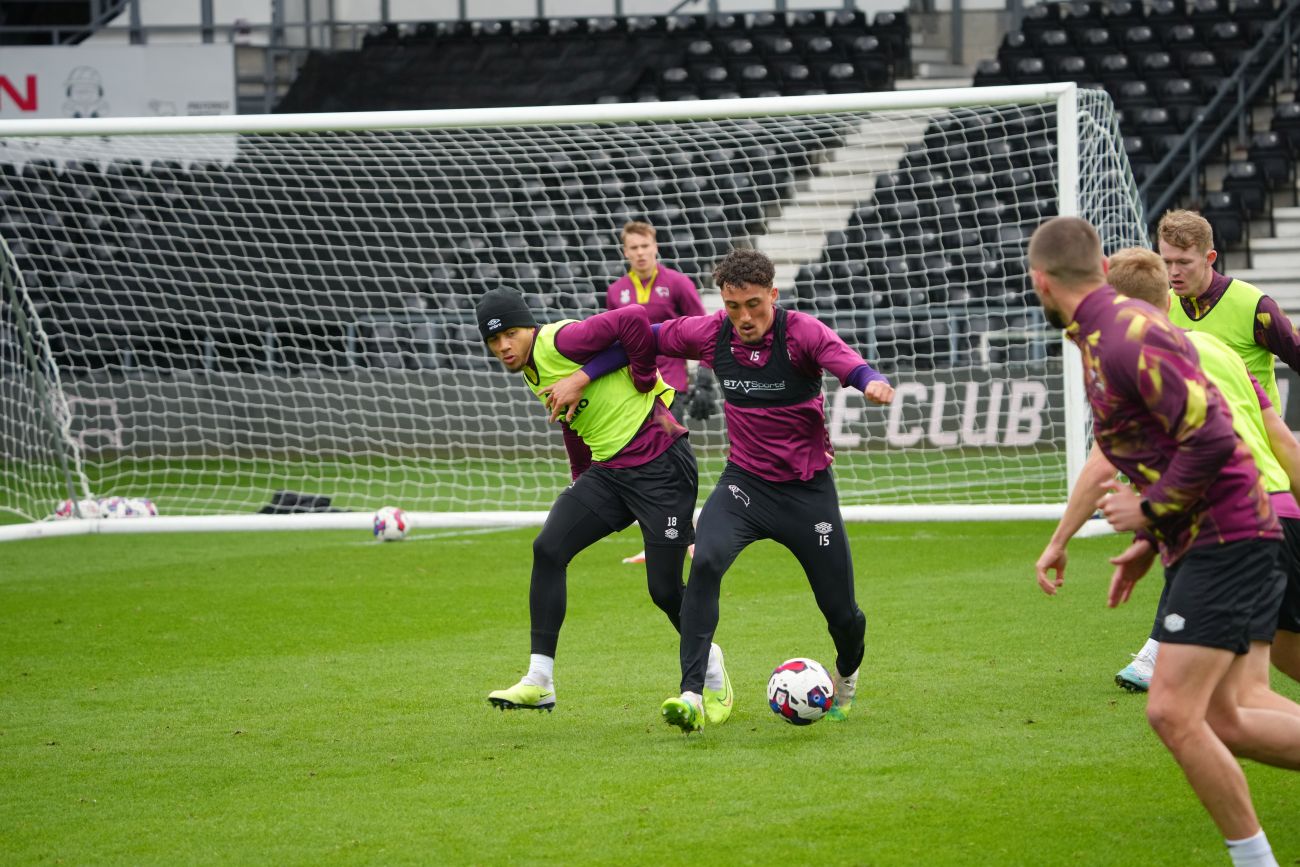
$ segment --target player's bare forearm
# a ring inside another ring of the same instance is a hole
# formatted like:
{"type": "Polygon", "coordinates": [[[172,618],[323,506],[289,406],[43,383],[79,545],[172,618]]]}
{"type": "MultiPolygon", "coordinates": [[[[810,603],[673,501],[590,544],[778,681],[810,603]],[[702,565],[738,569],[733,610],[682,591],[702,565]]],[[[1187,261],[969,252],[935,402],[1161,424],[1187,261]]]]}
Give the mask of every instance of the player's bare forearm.
{"type": "Polygon", "coordinates": [[[1275,410],[1269,409],[1263,411],[1263,416],[1271,450],[1288,477],[1290,490],[1295,498],[1300,499],[1300,444],[1285,422],[1275,410]]]}
{"type": "Polygon", "coordinates": [[[1097,510],[1099,502],[1103,494],[1102,485],[1115,478],[1116,469],[1106,458],[1099,445],[1094,444],[1076,481],[1063,514],[1052,536],[1052,542],[1065,546],[1097,510]]]}

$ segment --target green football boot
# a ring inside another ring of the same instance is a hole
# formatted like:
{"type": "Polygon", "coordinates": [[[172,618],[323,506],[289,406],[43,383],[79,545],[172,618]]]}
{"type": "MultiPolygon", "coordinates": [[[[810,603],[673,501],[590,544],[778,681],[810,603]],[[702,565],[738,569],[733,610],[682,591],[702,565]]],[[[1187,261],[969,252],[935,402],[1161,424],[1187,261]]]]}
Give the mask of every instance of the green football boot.
{"type": "Polygon", "coordinates": [[[705,722],[705,715],[702,707],[684,696],[668,698],[662,705],[661,712],[666,722],[679,728],[686,734],[702,730],[705,722]]]}
{"type": "Polygon", "coordinates": [[[488,700],[494,707],[505,710],[527,709],[553,711],[556,701],[554,688],[536,686],[522,680],[506,690],[496,690],[489,693],[488,700]]]}
{"type": "Polygon", "coordinates": [[[732,713],[734,698],[731,680],[725,666],[721,648],[714,643],[710,650],[716,652],[717,663],[722,672],[723,686],[720,690],[711,689],[706,686],[703,690],[703,707],[708,725],[719,725],[725,722],[732,713]]]}
{"type": "Polygon", "coordinates": [[[852,708],[855,697],[857,680],[860,669],[845,677],[840,675],[837,669],[832,668],[832,677],[834,688],[834,696],[832,705],[826,715],[829,720],[840,722],[846,719],[852,708]]]}

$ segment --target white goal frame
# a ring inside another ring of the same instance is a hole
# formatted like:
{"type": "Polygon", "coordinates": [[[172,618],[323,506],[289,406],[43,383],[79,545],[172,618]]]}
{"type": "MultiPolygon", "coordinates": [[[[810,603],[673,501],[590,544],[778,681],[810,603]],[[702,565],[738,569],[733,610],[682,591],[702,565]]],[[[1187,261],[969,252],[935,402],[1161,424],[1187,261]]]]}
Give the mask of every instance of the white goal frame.
{"type": "MultiPolygon", "coordinates": [[[[73,119],[0,121],[0,139],[23,137],[164,136],[198,133],[269,134],[477,127],[526,127],[539,124],[597,123],[602,124],[816,114],[849,111],[865,112],[910,109],[973,108],[994,105],[1054,104],[1056,112],[1058,214],[1079,215],[1081,195],[1079,121],[1079,91],[1074,83],[1047,84],[752,99],[422,111],[241,116],[73,119]]],[[[366,528],[372,519],[369,512],[283,515],[225,515],[153,518],[148,520],[43,520],[0,527],[0,540],[94,533],[366,528]]],[[[844,506],[844,518],[851,521],[1056,519],[1063,513],[1063,501],[1037,504],[844,506]]],[[[1088,415],[1076,349],[1063,339],[1067,485],[1072,486],[1089,449],[1088,415]]],[[[537,525],[545,518],[545,511],[472,511],[468,512],[413,512],[414,523],[419,528],[537,525]]],[[[1140,217],[1135,187],[1120,194],[1129,196],[1140,217]]],[[[702,495],[711,488],[712,478],[701,478],[702,495]]],[[[74,443],[68,464],[79,465],[74,443]]],[[[61,386],[55,380],[45,385],[56,394],[61,386]]],[[[69,495],[80,493],[69,482],[69,495]]]]}

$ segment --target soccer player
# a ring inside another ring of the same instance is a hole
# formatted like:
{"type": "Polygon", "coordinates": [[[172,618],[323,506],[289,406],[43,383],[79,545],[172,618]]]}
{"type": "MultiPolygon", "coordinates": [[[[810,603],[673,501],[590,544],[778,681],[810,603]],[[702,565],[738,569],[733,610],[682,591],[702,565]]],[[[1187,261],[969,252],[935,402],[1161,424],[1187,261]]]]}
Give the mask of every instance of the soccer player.
{"type": "Polygon", "coordinates": [[[1042,224],[1031,237],[1028,257],[1032,283],[1050,324],[1063,329],[1080,350],[1097,443],[1109,462],[1137,485],[1141,493],[1115,483],[1101,503],[1103,512],[1116,531],[1137,533],[1133,543],[1117,557],[1107,599],[1110,607],[1125,602],[1160,550],[1170,591],[1161,625],[1161,663],[1151,687],[1146,716],[1226,840],[1234,864],[1276,863],[1252,805],[1246,779],[1233,754],[1291,769],[1300,768],[1300,718],[1275,710],[1242,707],[1237,699],[1248,676],[1248,653],[1261,629],[1276,620],[1284,580],[1276,567],[1281,531],[1253,461],[1235,433],[1221,392],[1206,380],[1186,335],[1146,302],[1122,298],[1106,283],[1101,243],[1094,227],[1077,217],[1057,217],[1042,224]]]}
{"type": "MultiPolygon", "coordinates": [[[[644,306],[652,325],[685,315],[702,315],[706,312],[695,284],[687,275],[659,263],[655,228],[646,221],[629,221],[624,225],[621,235],[623,253],[629,265],[628,273],[613,282],[606,290],[605,306],[608,311],[634,305],[644,306]]],[[[688,392],[688,373],[686,360],[662,355],[656,359],[663,380],[687,399],[675,402],[673,413],[683,424],[689,417],[705,420],[712,414],[714,403],[712,379],[705,371],[697,371],[695,388],[688,392]]],[[[626,558],[622,562],[632,564],[645,562],[645,550],[626,558]]]]}
{"type": "Polygon", "coordinates": [[[865,617],[856,601],[851,556],[831,468],[833,450],[825,425],[822,388],[824,370],[863,393],[872,403],[887,404],[894,398],[889,382],[818,319],[778,306],[772,261],[756,250],[734,250],[719,262],[713,274],[725,307],[713,315],[676,318],[657,327],[658,353],[698,361],[715,372],[722,389],[730,452],[726,465],[699,518],[699,535],[682,608],[681,649],[681,695],[663,702],[663,718],[687,732],[700,730],[707,718],[702,700],[706,663],[718,621],[721,578],[741,551],[757,539],[771,539],[787,547],[802,565],[836,648],[835,697],[830,718],[843,720],[853,703],[859,667],[865,653],[865,617]]]}
{"type": "MultiPolygon", "coordinates": [[[[653,335],[643,307],[636,306],[597,315],[584,321],[567,320],[539,326],[522,296],[514,289],[498,288],[485,293],[476,306],[476,322],[489,349],[508,371],[520,373],[528,387],[545,403],[551,384],[617,341],[628,354],[629,365],[587,387],[576,410],[564,423],[564,435],[574,481],[559,495],[534,543],[530,592],[531,654],[527,674],[511,688],[490,692],[489,701],[499,709],[554,709],[554,658],[566,607],[566,569],[572,557],[595,542],[638,521],[647,550],[647,581],[652,600],[679,630],[685,549],[693,540],[692,518],[698,490],[697,464],[684,430],[667,409],[675,394],[656,372],[653,335]]],[[[733,700],[720,649],[710,647],[710,711],[719,723],[729,715],[733,700]]]]}
{"type": "MultiPolygon", "coordinates": [[[[1300,491],[1300,445],[1238,356],[1217,338],[1207,332],[1187,332],[1187,337],[1198,352],[1201,368],[1223,395],[1230,407],[1233,429],[1249,448],[1283,529],[1284,541],[1279,559],[1288,582],[1272,648],[1273,664],[1290,676],[1300,668],[1300,660],[1277,648],[1282,636],[1288,635],[1287,647],[1298,644],[1296,603],[1300,598],[1300,508],[1294,495],[1300,491]]],[[[1066,544],[1096,509],[1104,486],[1115,478],[1115,470],[1095,443],[1052,538],[1036,564],[1038,583],[1051,596],[1060,585],[1066,563],[1066,544]]],[[[1115,252],[1109,259],[1108,281],[1120,294],[1146,302],[1161,311],[1168,310],[1171,300],[1166,269],[1160,256],[1148,249],[1130,248],[1115,252]]],[[[1300,706],[1270,691],[1267,655],[1251,647],[1251,690],[1242,697],[1244,705],[1274,707],[1300,716],[1300,706]]],[[[1158,634],[1169,586],[1165,583],[1151,634],[1153,641],[1158,634]]]]}
{"type": "MultiPolygon", "coordinates": [[[[1172,323],[1190,331],[1212,333],[1239,354],[1251,375],[1260,383],[1273,405],[1281,409],[1275,374],[1275,355],[1300,374],[1300,336],[1274,300],[1250,284],[1214,272],[1213,265],[1217,258],[1210,223],[1197,212],[1173,209],[1162,216],[1157,229],[1159,253],[1165,263],[1176,299],[1168,311],[1172,323]]],[[[1116,683],[1129,690],[1146,691],[1158,652],[1158,642],[1149,638],[1133,660],[1116,674],[1116,683]]],[[[1300,656],[1300,647],[1289,630],[1276,638],[1273,653],[1283,665],[1300,656]]],[[[1288,599],[1288,607],[1294,609],[1300,600],[1288,599]]]]}

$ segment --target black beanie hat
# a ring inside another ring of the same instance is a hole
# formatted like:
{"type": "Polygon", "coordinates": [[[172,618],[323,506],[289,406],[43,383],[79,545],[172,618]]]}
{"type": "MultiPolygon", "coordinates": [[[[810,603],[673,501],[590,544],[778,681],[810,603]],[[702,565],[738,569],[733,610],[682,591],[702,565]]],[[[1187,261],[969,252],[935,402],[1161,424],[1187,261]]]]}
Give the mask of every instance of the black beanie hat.
{"type": "Polygon", "coordinates": [[[483,340],[487,341],[491,336],[513,327],[535,327],[537,323],[532,312],[527,305],[521,293],[511,288],[501,287],[487,291],[478,302],[475,309],[476,319],[483,340]]]}

